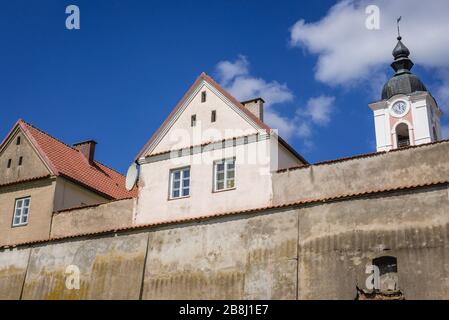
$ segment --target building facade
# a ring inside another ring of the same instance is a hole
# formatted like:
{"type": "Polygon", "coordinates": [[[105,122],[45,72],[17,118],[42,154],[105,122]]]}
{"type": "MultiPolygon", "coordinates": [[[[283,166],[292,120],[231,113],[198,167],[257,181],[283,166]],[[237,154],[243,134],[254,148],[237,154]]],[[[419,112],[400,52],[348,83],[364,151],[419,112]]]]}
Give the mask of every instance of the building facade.
{"type": "MultiPolygon", "coordinates": [[[[377,152],[312,164],[305,160],[263,122],[263,99],[239,102],[205,74],[201,75],[135,159],[140,168],[137,199],[123,199],[128,193],[92,200],[87,206],[62,210],[52,215],[51,223],[42,215],[49,234],[40,241],[20,241],[0,244],[0,297],[11,299],[402,299],[449,299],[449,141],[441,139],[440,126],[441,110],[422,82],[410,72],[412,64],[406,46],[399,40],[393,53],[395,74],[384,87],[381,101],[371,104],[376,128],[377,152]],[[74,265],[80,269],[80,290],[65,287],[66,267],[74,265]]],[[[3,176],[0,203],[10,205],[31,194],[31,204],[22,201],[19,212],[30,206],[30,224],[35,198],[44,199],[49,212],[68,206],[56,189],[59,179],[67,179],[60,166],[58,171],[50,171],[34,149],[34,141],[17,143],[17,129],[13,129],[0,151],[1,163],[7,167],[23,155],[22,164],[35,152],[36,160],[33,167],[14,169],[3,176]]],[[[68,147],[79,155],[92,149],[89,144],[81,150],[68,147]]],[[[82,204],[85,198],[71,197],[71,203],[82,204]]],[[[53,148],[44,153],[51,160],[53,148]]],[[[19,122],[22,129],[30,126],[19,122]]]]}
{"type": "Polygon", "coordinates": [[[89,141],[69,146],[22,120],[19,120],[0,146],[0,162],[2,175],[0,177],[0,243],[4,245],[23,242],[43,240],[49,238],[52,219],[55,212],[70,208],[104,203],[112,200],[121,199],[134,196],[136,192],[129,192],[124,188],[125,179],[122,175],[94,160],[95,142],[89,141]]]}

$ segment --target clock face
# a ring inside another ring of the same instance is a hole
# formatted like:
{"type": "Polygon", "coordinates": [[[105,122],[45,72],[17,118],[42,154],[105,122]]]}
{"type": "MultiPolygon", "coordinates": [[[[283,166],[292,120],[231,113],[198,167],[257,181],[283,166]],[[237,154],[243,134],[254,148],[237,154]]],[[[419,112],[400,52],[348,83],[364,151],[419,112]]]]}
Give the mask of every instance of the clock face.
{"type": "Polygon", "coordinates": [[[407,108],[407,104],[406,103],[402,101],[397,101],[392,107],[392,111],[396,116],[402,115],[406,112],[407,108]]]}

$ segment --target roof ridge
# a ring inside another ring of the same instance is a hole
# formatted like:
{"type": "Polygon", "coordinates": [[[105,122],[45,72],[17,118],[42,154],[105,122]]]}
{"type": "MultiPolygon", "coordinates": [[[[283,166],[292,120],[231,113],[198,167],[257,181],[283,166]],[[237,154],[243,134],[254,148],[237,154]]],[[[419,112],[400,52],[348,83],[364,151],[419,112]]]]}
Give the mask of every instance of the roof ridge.
{"type": "Polygon", "coordinates": [[[21,122],[30,127],[34,129],[60,143],[73,150],[77,152],[81,152],[79,150],[68,144],[57,138],[45,131],[29,123],[22,119],[20,119],[19,122],[21,122]]]}
{"type": "Polygon", "coordinates": [[[126,175],[111,167],[99,161],[95,160],[94,159],[94,163],[101,165],[114,172],[124,177],[126,177],[126,175]]]}

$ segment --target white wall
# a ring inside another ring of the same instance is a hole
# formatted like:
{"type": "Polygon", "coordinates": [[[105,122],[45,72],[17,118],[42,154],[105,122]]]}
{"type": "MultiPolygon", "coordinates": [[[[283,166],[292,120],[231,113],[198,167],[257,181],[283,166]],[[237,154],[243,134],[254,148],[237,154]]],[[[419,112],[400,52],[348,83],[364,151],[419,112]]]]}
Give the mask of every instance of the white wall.
{"type": "Polygon", "coordinates": [[[270,140],[266,139],[246,145],[241,145],[173,159],[143,164],[141,166],[139,185],[139,195],[135,223],[140,224],[157,222],[196,217],[217,213],[268,206],[271,202],[272,196],[272,191],[270,165],[270,140]],[[213,192],[213,161],[236,156],[236,186],[234,190],[219,192],[213,192]],[[170,170],[183,167],[191,165],[190,197],[181,199],[169,200],[169,178],[170,170]],[[255,151],[259,154],[256,158],[255,151]]]}

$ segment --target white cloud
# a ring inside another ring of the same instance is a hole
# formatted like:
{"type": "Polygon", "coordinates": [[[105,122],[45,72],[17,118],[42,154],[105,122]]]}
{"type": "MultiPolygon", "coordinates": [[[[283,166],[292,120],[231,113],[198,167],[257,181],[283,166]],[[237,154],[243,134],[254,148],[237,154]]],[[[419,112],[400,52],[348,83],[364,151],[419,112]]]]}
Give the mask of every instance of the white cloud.
{"type": "Polygon", "coordinates": [[[233,96],[242,101],[258,97],[263,97],[266,102],[266,106],[293,101],[294,96],[292,92],[285,84],[281,84],[276,81],[272,81],[268,82],[263,79],[254,77],[249,74],[249,63],[246,57],[242,55],[239,55],[238,59],[232,62],[230,61],[222,61],[218,63],[216,68],[219,81],[233,96]]]}
{"type": "MultiPolygon", "coordinates": [[[[447,55],[449,48],[449,20],[447,16],[449,11],[449,1],[445,0],[424,1],[420,0],[353,0],[345,0],[339,2],[330,9],[325,17],[315,22],[307,22],[300,19],[291,29],[291,36],[290,41],[293,46],[301,47],[318,56],[315,75],[316,79],[329,85],[355,85],[359,83],[367,83],[374,77],[381,77],[382,71],[393,59],[391,53],[396,43],[396,18],[402,15],[401,30],[403,41],[411,51],[411,58],[417,64],[426,68],[448,70],[449,62],[447,55]],[[366,17],[365,8],[373,3],[380,8],[380,30],[368,30],[365,26],[366,17]]],[[[441,92],[443,96],[448,94],[449,77],[440,79],[445,87],[441,92]]]]}
{"type": "Polygon", "coordinates": [[[313,123],[320,125],[327,125],[331,120],[331,114],[333,111],[332,107],[335,101],[335,97],[323,96],[313,98],[309,99],[306,108],[306,115],[308,115],[313,123]]]}
{"type": "Polygon", "coordinates": [[[297,108],[292,117],[282,116],[276,108],[279,104],[294,102],[294,95],[287,85],[274,81],[267,81],[263,79],[252,76],[249,71],[249,61],[245,56],[241,55],[234,61],[222,61],[218,63],[216,69],[219,81],[234,97],[241,101],[257,97],[261,97],[265,100],[264,121],[274,129],[278,129],[281,136],[287,139],[294,137],[300,137],[306,146],[312,146],[311,138],[314,125],[326,126],[331,120],[332,107],[335,97],[321,96],[309,99],[304,108],[297,108]]]}
{"type": "MultiPolygon", "coordinates": [[[[425,84],[436,98],[441,109],[445,112],[443,121],[448,123],[449,105],[449,60],[446,55],[449,50],[449,21],[448,17],[449,7],[449,0],[434,0],[430,1],[414,0],[341,0],[327,12],[324,17],[317,21],[307,22],[302,19],[295,23],[290,30],[290,44],[295,47],[299,47],[312,54],[317,56],[317,62],[315,68],[315,79],[332,87],[340,86],[353,88],[357,86],[369,90],[372,100],[379,100],[382,86],[393,73],[391,69],[387,75],[388,66],[393,60],[392,51],[396,44],[397,29],[396,22],[397,17],[402,16],[401,27],[401,34],[404,42],[411,52],[411,59],[418,65],[428,70],[433,77],[432,82],[425,84]],[[367,15],[366,8],[371,5],[377,5],[380,10],[380,30],[367,30],[366,25],[367,15]]],[[[449,137],[449,124],[442,127],[445,137],[449,137]]]]}
{"type": "Polygon", "coordinates": [[[219,80],[223,85],[227,85],[231,80],[238,76],[247,75],[248,73],[249,62],[247,60],[245,56],[240,55],[237,60],[233,62],[227,61],[222,61],[218,63],[216,67],[219,79],[219,80]]]}

